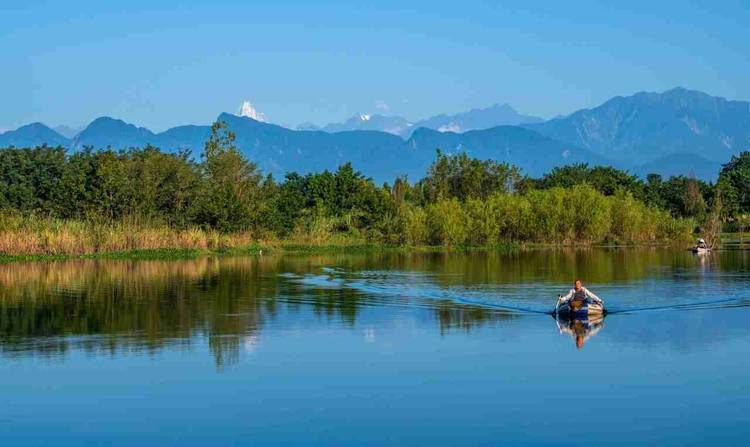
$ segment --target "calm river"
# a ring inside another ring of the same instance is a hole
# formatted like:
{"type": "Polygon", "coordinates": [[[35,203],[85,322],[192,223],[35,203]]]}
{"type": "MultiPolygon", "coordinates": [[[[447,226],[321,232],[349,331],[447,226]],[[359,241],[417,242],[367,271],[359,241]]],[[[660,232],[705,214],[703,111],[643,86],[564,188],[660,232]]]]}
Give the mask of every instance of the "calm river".
{"type": "Polygon", "coordinates": [[[176,261],[78,261],[0,264],[0,445],[200,446],[219,445],[359,445],[635,445],[739,445],[750,436],[750,252],[728,251],[705,256],[664,249],[597,249],[577,251],[534,251],[515,254],[390,254],[205,258],[176,261]],[[580,325],[558,323],[547,313],[576,276],[604,300],[611,313],[603,320],[580,325]]]}

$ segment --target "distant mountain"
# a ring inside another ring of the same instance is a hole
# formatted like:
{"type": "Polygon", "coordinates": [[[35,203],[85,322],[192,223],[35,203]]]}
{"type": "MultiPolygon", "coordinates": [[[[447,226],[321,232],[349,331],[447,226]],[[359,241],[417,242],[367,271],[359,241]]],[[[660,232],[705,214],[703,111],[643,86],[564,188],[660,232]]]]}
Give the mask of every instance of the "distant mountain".
{"type": "Polygon", "coordinates": [[[263,122],[267,122],[267,118],[266,115],[254,108],[251,102],[246,100],[241,105],[239,109],[239,116],[251,118],[257,121],[263,122]]]}
{"type": "Polygon", "coordinates": [[[304,124],[297,127],[298,130],[321,130],[329,133],[346,131],[363,130],[380,131],[396,135],[403,135],[409,133],[413,124],[404,118],[397,116],[373,115],[364,114],[360,113],[341,123],[331,123],[321,127],[317,127],[309,123],[304,124]]]}
{"type": "Polygon", "coordinates": [[[388,133],[373,131],[351,131],[332,133],[320,131],[297,131],[271,124],[259,122],[249,118],[223,113],[217,119],[226,123],[236,136],[236,144],[248,158],[256,162],[264,172],[271,172],[278,177],[292,171],[303,173],[327,169],[331,170],[348,161],[367,175],[381,181],[390,180],[405,167],[407,172],[414,163],[410,160],[413,155],[407,152],[402,138],[388,133]]]}
{"type": "Polygon", "coordinates": [[[75,128],[68,126],[60,125],[53,128],[53,130],[68,139],[73,139],[80,131],[84,129],[83,127],[75,128]]]}
{"type": "Polygon", "coordinates": [[[68,146],[70,141],[66,138],[45,125],[37,122],[0,134],[0,147],[33,147],[45,144],[49,146],[68,146]]]}
{"type": "MultiPolygon", "coordinates": [[[[726,162],[731,155],[750,148],[750,103],[743,101],[733,101],[682,88],[676,88],[662,93],[649,93],[643,92],[627,97],[614,97],[596,108],[580,110],[567,116],[541,123],[527,124],[523,126],[555,139],[580,146],[607,158],[618,160],[635,166],[651,162],[673,154],[681,154],[682,159],[691,154],[716,162],[726,162]]],[[[701,159],[695,157],[696,168],[700,167],[701,159]]]]}
{"type": "Polygon", "coordinates": [[[189,125],[175,127],[161,133],[155,133],[143,127],[138,127],[120,120],[107,117],[100,117],[93,121],[72,140],[69,146],[72,151],[80,150],[86,147],[101,149],[110,147],[114,149],[121,149],[143,147],[150,144],[168,151],[190,150],[196,153],[200,152],[210,134],[210,126],[201,126],[189,125]]]}
{"type": "MultiPolygon", "coordinates": [[[[515,164],[531,175],[539,175],[556,166],[572,163],[609,164],[638,174],[659,173],[663,175],[692,174],[701,179],[714,180],[721,164],[740,151],[750,149],[750,103],[713,97],[704,93],[677,88],[661,93],[640,93],[627,97],[616,97],[595,108],[582,110],[544,122],[529,122],[537,119],[519,114],[505,104],[454,115],[441,115],[413,124],[399,117],[357,115],[344,123],[327,125],[322,130],[307,124],[303,130],[293,130],[247,117],[225,114],[219,116],[236,134],[238,147],[265,172],[280,176],[289,171],[305,172],[332,169],[347,161],[378,181],[391,180],[397,175],[406,174],[413,180],[421,178],[434,158],[436,148],[449,152],[465,151],[478,158],[490,158],[515,164]],[[489,125],[504,119],[521,125],[489,125]],[[482,129],[465,131],[476,126],[482,129]]],[[[168,151],[188,150],[200,154],[210,133],[210,126],[180,126],[158,133],[110,117],[100,117],[76,134],[72,140],[38,122],[0,134],[0,147],[31,147],[43,144],[54,146],[61,145],[77,151],[86,146],[117,149],[153,145],[168,151]]],[[[241,110],[247,115],[260,114],[249,104],[241,110]]]]}
{"type": "Polygon", "coordinates": [[[503,126],[460,134],[418,128],[407,142],[400,137],[383,132],[371,131],[351,131],[332,133],[317,131],[296,131],[228,114],[221,114],[218,119],[227,123],[229,128],[238,136],[236,142],[246,156],[257,162],[264,171],[279,174],[290,171],[306,172],[333,169],[347,161],[351,161],[355,167],[379,181],[391,181],[398,175],[407,174],[412,181],[421,178],[435,158],[436,148],[451,153],[462,151],[483,159],[490,158],[515,164],[531,175],[539,175],[559,164],[586,162],[594,164],[606,162],[603,158],[569,144],[556,141],[524,128],[509,126],[503,126]]]}
{"type": "MultiPolygon", "coordinates": [[[[504,126],[461,134],[419,128],[407,141],[398,136],[384,132],[361,130],[329,133],[321,131],[297,131],[245,117],[224,113],[216,119],[225,122],[236,135],[236,143],[245,156],[257,163],[264,172],[273,174],[278,178],[291,171],[303,173],[334,169],[346,162],[352,162],[355,167],[380,182],[393,180],[396,176],[405,174],[414,180],[421,178],[435,158],[435,151],[439,148],[447,152],[466,151],[475,157],[490,158],[515,164],[534,176],[538,175],[559,164],[581,162],[604,163],[601,157],[567,143],[561,143],[524,128],[504,126]]],[[[184,126],[173,128],[159,134],[110,118],[100,118],[91,123],[76,139],[71,146],[77,149],[85,146],[122,148],[143,146],[151,144],[169,151],[188,149],[199,154],[210,133],[209,126],[184,126]]]]}
{"type": "Polygon", "coordinates": [[[551,139],[533,131],[515,126],[499,126],[488,129],[471,131],[460,134],[452,132],[440,132],[432,129],[418,128],[407,142],[409,148],[420,152],[422,156],[421,172],[425,172],[430,163],[434,160],[436,147],[448,153],[465,152],[474,157],[482,159],[492,159],[512,164],[522,168],[524,172],[533,176],[539,176],[557,166],[574,163],[609,164],[604,158],[579,147],[551,139]]]}
{"type": "Polygon", "coordinates": [[[73,150],[79,150],[85,147],[102,148],[111,147],[117,149],[123,148],[140,147],[150,144],[157,145],[157,139],[154,133],[147,129],[142,127],[137,127],[121,120],[108,117],[101,117],[96,119],[91,123],[72,140],[70,147],[73,150]]]}
{"type": "Polygon", "coordinates": [[[490,107],[481,109],[473,109],[467,112],[450,115],[443,114],[434,116],[414,123],[400,116],[394,116],[358,114],[341,123],[331,123],[321,127],[306,123],[297,126],[297,130],[322,130],[328,132],[335,132],[357,130],[375,130],[390,133],[408,138],[414,130],[422,127],[444,132],[454,132],[459,133],[474,130],[486,129],[502,125],[515,125],[542,122],[541,118],[519,114],[516,110],[507,104],[496,104],[490,107]]]}
{"type": "Polygon", "coordinates": [[[161,133],[157,134],[154,145],[161,148],[172,151],[187,150],[191,151],[196,155],[200,154],[204,148],[205,142],[209,137],[211,133],[211,126],[185,125],[171,128],[161,133]]]}
{"type": "Polygon", "coordinates": [[[309,122],[306,122],[299,124],[296,126],[296,130],[315,131],[317,131],[321,130],[321,127],[313,123],[309,122]]]}
{"type": "MultiPolygon", "coordinates": [[[[272,173],[278,178],[291,171],[303,173],[327,169],[331,170],[348,161],[368,175],[380,182],[393,180],[396,176],[406,174],[412,181],[422,178],[430,164],[434,161],[436,148],[448,153],[464,151],[475,157],[511,163],[523,169],[525,173],[538,176],[557,166],[572,163],[609,164],[641,174],[656,172],[666,175],[684,173],[692,173],[700,178],[714,178],[718,169],[716,163],[685,154],[672,156],[655,162],[636,166],[622,161],[612,163],[602,156],[572,144],[550,138],[529,129],[515,126],[501,126],[462,133],[445,132],[424,128],[416,129],[408,140],[385,132],[363,130],[336,132],[294,130],[244,117],[223,113],[216,120],[224,121],[235,134],[237,147],[266,173],[272,173]]],[[[67,146],[73,150],[79,150],[85,147],[120,149],[153,145],[168,151],[190,150],[195,156],[201,152],[210,133],[210,126],[179,126],[158,134],[114,118],[103,117],[95,120],[72,140],[68,140],[44,125],[34,124],[0,135],[0,146],[35,146],[43,144],[67,146]]]]}
{"type": "Polygon", "coordinates": [[[672,176],[682,175],[705,180],[715,180],[722,166],[720,162],[712,161],[692,153],[673,153],[658,158],[650,162],[632,167],[631,172],[644,178],[651,173],[657,173],[661,175],[665,178],[672,176]]]}
{"type": "Polygon", "coordinates": [[[543,122],[541,118],[530,116],[520,114],[508,104],[496,104],[490,107],[481,109],[473,109],[467,112],[451,115],[437,115],[415,123],[414,128],[424,127],[444,132],[448,131],[457,133],[475,130],[487,129],[502,125],[516,125],[543,122]]]}

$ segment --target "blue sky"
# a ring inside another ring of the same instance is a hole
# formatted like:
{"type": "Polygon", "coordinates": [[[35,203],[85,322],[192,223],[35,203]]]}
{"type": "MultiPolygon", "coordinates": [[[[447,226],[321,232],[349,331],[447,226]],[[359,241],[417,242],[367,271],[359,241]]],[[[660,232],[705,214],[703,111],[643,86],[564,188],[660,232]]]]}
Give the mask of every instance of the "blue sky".
{"type": "Polygon", "coordinates": [[[160,131],[176,124],[211,122],[221,111],[235,112],[242,100],[248,99],[273,122],[292,125],[307,121],[318,123],[339,121],[358,112],[397,114],[413,119],[506,101],[522,112],[547,117],[598,104],[612,96],[683,86],[734,99],[750,100],[750,4],[746,1],[600,1],[412,2],[384,0],[370,3],[343,2],[147,1],[49,1],[3,2],[0,20],[0,130],[34,121],[80,126],[104,114],[160,131]]]}

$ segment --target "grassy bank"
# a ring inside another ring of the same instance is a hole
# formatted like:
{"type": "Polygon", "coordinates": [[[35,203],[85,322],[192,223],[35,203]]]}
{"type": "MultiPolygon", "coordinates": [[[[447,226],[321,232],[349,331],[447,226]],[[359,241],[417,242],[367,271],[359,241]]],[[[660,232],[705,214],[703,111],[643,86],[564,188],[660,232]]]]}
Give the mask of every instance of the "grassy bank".
{"type": "MultiPolygon", "coordinates": [[[[645,213],[615,217],[619,204],[612,203],[613,212],[592,221],[602,227],[597,232],[580,234],[565,229],[565,235],[577,234],[578,237],[544,237],[530,233],[508,236],[533,227],[534,220],[527,216],[514,225],[500,220],[529,208],[520,203],[514,203],[494,213],[479,212],[477,202],[469,202],[466,206],[456,202],[440,202],[434,207],[428,207],[423,219],[407,219],[402,223],[405,240],[396,242],[355,229],[340,231],[327,219],[313,219],[309,225],[299,225],[293,233],[282,239],[269,234],[254,234],[248,231],[226,232],[198,227],[181,228],[135,218],[76,220],[17,213],[0,213],[0,262],[40,259],[91,258],[171,259],[214,254],[294,253],[299,254],[376,252],[389,251],[418,252],[487,250],[508,252],[527,247],[615,245],[662,245],[680,241],[689,233],[689,222],[674,220],[660,213],[648,219],[645,213]],[[437,233],[436,237],[423,238],[411,237],[411,233],[437,233]],[[631,228],[623,228],[622,222],[627,222],[631,228]],[[501,224],[508,228],[492,228],[501,224]]],[[[496,200],[521,200],[498,195],[496,200]]],[[[549,230],[551,235],[560,231],[555,227],[549,230]]],[[[408,217],[413,209],[405,213],[408,217]]]]}
{"type": "Polygon", "coordinates": [[[141,251],[156,252],[173,250],[218,251],[246,248],[255,246],[257,240],[249,233],[221,233],[217,231],[198,228],[179,229],[164,225],[148,224],[133,220],[123,219],[115,221],[93,220],[69,220],[31,215],[7,214],[0,214],[0,253],[6,256],[64,256],[87,255],[101,253],[125,253],[141,251]]]}
{"type": "Polygon", "coordinates": [[[523,245],[512,243],[500,244],[489,246],[460,246],[456,247],[434,246],[411,246],[368,243],[364,241],[351,240],[346,242],[319,244],[304,243],[297,241],[288,241],[266,240],[243,245],[206,248],[144,248],[115,251],[99,251],[84,253],[79,251],[50,253],[0,253],[0,263],[31,261],[45,261],[79,259],[121,259],[144,260],[167,260],[188,259],[206,256],[229,255],[276,255],[281,254],[304,255],[337,254],[392,253],[431,253],[489,251],[509,253],[523,249],[523,245]]]}

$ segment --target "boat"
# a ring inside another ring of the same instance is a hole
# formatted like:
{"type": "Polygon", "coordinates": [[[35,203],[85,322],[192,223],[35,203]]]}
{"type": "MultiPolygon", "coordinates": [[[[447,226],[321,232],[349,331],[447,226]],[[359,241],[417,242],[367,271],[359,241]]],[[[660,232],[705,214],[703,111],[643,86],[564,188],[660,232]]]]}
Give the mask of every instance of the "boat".
{"type": "Polygon", "coordinates": [[[707,245],[705,240],[703,238],[699,238],[697,241],[696,245],[689,250],[693,253],[699,254],[703,254],[707,253],[711,251],[711,248],[707,245]]]}
{"type": "Polygon", "coordinates": [[[579,307],[577,306],[571,306],[572,300],[564,300],[558,299],[558,302],[553,312],[554,316],[569,319],[586,319],[590,317],[602,317],[606,315],[606,310],[603,304],[595,302],[589,299],[584,300],[579,307]]]}

